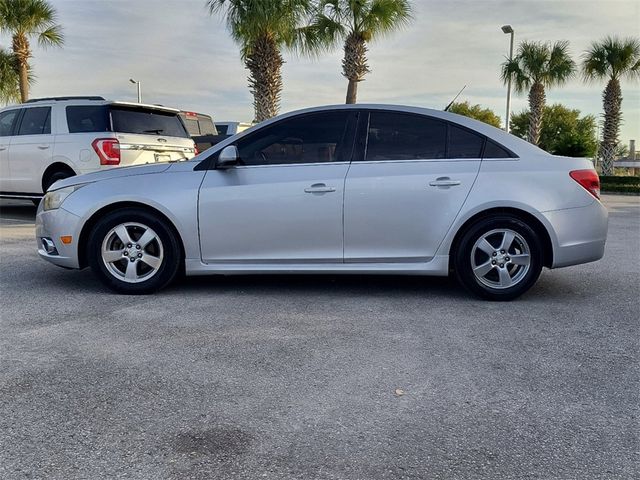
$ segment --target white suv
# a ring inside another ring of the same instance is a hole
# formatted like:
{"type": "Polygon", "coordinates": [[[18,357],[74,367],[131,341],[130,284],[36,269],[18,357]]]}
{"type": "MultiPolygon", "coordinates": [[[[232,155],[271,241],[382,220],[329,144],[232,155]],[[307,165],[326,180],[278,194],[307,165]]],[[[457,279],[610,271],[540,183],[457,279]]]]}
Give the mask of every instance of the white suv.
{"type": "Polygon", "coordinates": [[[11,106],[0,110],[0,197],[38,200],[55,181],[72,176],[109,168],[167,161],[177,161],[192,158],[195,154],[195,146],[179,116],[179,110],[158,106],[109,101],[101,97],[58,97],[32,100],[20,105],[11,106]]]}

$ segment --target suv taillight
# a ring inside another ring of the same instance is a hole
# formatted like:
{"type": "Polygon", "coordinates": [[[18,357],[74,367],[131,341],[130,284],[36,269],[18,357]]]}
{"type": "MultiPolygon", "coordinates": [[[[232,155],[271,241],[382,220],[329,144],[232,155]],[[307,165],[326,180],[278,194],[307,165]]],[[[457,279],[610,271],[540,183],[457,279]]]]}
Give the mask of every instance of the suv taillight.
{"type": "Polygon", "coordinates": [[[111,138],[106,138],[104,139],[97,139],[92,142],[92,146],[100,159],[100,165],[119,165],[121,161],[119,140],[111,138]]]}
{"type": "Polygon", "coordinates": [[[600,198],[600,182],[599,177],[596,171],[592,169],[586,169],[584,170],[576,170],[569,172],[570,176],[584,188],[588,191],[595,197],[598,199],[600,198]]]}

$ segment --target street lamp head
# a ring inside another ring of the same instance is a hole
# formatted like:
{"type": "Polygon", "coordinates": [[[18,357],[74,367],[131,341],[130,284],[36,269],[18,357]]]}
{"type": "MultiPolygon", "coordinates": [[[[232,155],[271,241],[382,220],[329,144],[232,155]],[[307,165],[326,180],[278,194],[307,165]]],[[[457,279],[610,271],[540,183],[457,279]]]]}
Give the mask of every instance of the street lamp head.
{"type": "Polygon", "coordinates": [[[511,25],[505,25],[501,27],[503,33],[508,34],[514,33],[514,31],[511,25]]]}
{"type": "Polygon", "coordinates": [[[133,84],[139,83],[137,81],[132,78],[130,78],[129,81],[133,84]]]}

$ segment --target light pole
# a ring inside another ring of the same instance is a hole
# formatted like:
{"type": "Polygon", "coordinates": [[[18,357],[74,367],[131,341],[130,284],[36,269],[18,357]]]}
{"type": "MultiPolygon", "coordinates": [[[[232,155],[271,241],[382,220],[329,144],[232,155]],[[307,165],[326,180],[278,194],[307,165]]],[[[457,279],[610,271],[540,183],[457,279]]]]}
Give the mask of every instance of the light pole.
{"type": "MultiPolygon", "coordinates": [[[[508,134],[509,131],[510,113],[511,89],[511,76],[509,76],[508,79],[507,93],[506,110],[505,130],[508,134]]],[[[514,37],[514,31],[511,25],[505,25],[501,27],[502,31],[506,34],[510,34],[510,40],[509,61],[511,62],[513,59],[514,37]]]]}
{"type": "Polygon", "coordinates": [[[132,84],[136,84],[137,86],[137,102],[140,103],[142,102],[141,97],[141,82],[139,81],[137,81],[132,78],[129,79],[129,80],[132,84]]]}

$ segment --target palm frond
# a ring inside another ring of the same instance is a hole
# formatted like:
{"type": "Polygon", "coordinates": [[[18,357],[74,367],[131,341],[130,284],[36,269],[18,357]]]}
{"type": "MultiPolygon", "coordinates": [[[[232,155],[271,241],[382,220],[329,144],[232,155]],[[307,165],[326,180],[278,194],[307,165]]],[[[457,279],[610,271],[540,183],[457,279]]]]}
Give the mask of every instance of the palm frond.
{"type": "Polygon", "coordinates": [[[621,39],[617,37],[609,36],[597,42],[593,42],[588,50],[583,53],[582,58],[582,75],[585,81],[601,80],[609,78],[617,78],[626,77],[630,79],[637,79],[640,75],[640,39],[631,37],[621,39]]]}
{"type": "Polygon", "coordinates": [[[363,37],[368,41],[377,36],[381,36],[404,27],[412,20],[412,15],[410,3],[406,0],[372,0],[369,8],[366,14],[361,19],[360,26],[363,37]]]}

